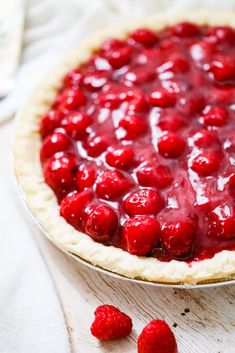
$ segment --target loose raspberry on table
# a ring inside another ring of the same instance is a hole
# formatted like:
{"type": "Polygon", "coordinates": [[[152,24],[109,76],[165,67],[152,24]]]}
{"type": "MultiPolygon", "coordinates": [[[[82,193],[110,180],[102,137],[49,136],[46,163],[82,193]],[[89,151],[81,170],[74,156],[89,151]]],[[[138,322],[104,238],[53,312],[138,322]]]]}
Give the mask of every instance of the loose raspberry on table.
{"type": "Polygon", "coordinates": [[[138,341],[138,353],[177,353],[178,351],[176,340],[174,335],[170,328],[166,322],[162,320],[152,320],[143,330],[139,336],[138,341]]]}
{"type": "Polygon", "coordinates": [[[107,304],[98,307],[95,312],[95,319],[92,324],[90,330],[93,336],[102,341],[106,341],[119,339],[123,338],[127,336],[131,333],[132,327],[132,321],[130,317],[112,305],[107,305],[107,304]]]}

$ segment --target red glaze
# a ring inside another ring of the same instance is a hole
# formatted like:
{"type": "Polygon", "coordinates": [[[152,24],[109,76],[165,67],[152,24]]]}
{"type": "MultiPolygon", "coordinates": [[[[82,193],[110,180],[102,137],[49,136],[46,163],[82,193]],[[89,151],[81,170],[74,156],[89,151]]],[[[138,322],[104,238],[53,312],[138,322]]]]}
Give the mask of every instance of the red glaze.
{"type": "Polygon", "coordinates": [[[105,41],[86,63],[68,73],[49,112],[40,121],[40,132],[42,139],[41,158],[45,180],[54,191],[61,205],[61,214],[70,224],[90,235],[94,240],[119,247],[137,255],[157,257],[163,261],[174,259],[188,261],[205,259],[224,249],[235,249],[235,136],[234,132],[235,112],[235,31],[229,27],[206,27],[184,22],[157,33],[143,27],[129,34],[127,40],[111,39],[105,41]]]}

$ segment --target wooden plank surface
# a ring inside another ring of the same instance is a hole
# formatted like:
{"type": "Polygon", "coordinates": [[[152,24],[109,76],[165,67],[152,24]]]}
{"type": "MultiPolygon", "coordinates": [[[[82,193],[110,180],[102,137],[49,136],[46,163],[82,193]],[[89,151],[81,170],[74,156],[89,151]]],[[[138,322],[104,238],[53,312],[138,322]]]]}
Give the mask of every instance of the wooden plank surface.
{"type": "Polygon", "coordinates": [[[169,288],[161,288],[138,284],[116,279],[85,267],[56,249],[36,228],[30,221],[29,225],[37,241],[52,277],[59,296],[65,317],[71,344],[71,352],[76,353],[102,353],[106,352],[121,353],[127,352],[132,353],[137,352],[136,343],[139,332],[151,319],[158,318],[165,319],[172,328],[177,338],[180,353],[235,353],[235,285],[212,288],[186,290],[169,288]],[[134,325],[134,329],[130,337],[117,342],[106,343],[102,344],[90,335],[89,328],[93,318],[93,312],[98,305],[107,303],[117,306],[132,317],[134,325]]]}

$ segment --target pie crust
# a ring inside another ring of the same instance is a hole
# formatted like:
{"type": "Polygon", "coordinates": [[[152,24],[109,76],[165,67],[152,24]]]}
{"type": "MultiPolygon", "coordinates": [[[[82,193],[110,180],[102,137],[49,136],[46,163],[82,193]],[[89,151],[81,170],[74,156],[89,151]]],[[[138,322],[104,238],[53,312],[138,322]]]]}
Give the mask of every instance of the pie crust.
{"type": "Polygon", "coordinates": [[[130,278],[160,283],[177,284],[192,284],[214,282],[232,279],[235,275],[235,251],[222,251],[216,254],[213,258],[190,263],[173,260],[169,262],[162,262],[154,258],[136,256],[116,247],[103,245],[94,241],[87,235],[76,230],[59,215],[59,207],[54,193],[50,187],[45,183],[39,158],[39,152],[41,144],[39,132],[39,122],[42,115],[47,112],[56,94],[65,73],[87,60],[93,50],[97,48],[103,40],[112,37],[125,38],[130,31],[141,26],[157,30],[184,20],[189,20],[198,24],[219,25],[229,25],[235,27],[235,16],[231,13],[222,13],[196,12],[198,13],[161,14],[123,26],[119,25],[116,29],[108,28],[86,41],[77,48],[71,50],[61,63],[45,77],[32,93],[18,114],[16,125],[13,149],[15,173],[19,184],[24,193],[28,206],[45,233],[52,242],[61,249],[77,256],[89,263],[114,273],[130,278]]]}

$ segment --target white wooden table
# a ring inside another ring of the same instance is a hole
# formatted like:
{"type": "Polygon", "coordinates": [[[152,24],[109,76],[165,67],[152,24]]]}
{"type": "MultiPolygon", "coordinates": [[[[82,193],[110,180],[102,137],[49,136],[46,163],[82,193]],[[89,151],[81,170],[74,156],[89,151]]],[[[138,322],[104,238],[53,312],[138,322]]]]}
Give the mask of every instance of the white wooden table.
{"type": "Polygon", "coordinates": [[[235,353],[235,285],[212,288],[186,290],[169,288],[162,288],[119,280],[85,267],[55,248],[40,232],[30,219],[29,224],[37,241],[54,282],[58,295],[59,295],[67,326],[71,344],[71,352],[76,353],[102,353],[106,352],[121,353],[127,352],[132,353],[137,352],[136,343],[138,334],[144,326],[152,319],[158,318],[165,319],[172,328],[177,338],[180,353],[235,353]],[[134,325],[134,329],[130,337],[117,342],[101,343],[90,335],[89,328],[93,318],[93,312],[98,305],[107,303],[115,305],[132,317],[134,325]]]}

